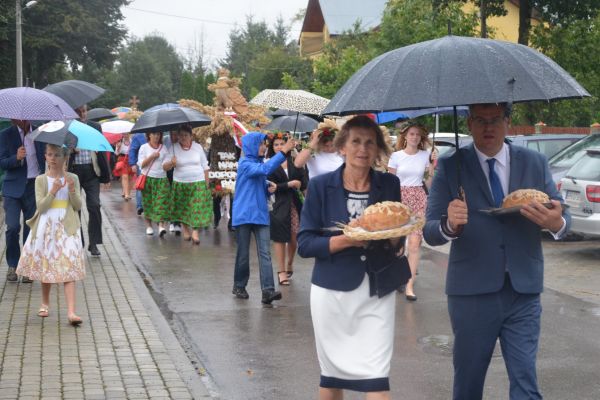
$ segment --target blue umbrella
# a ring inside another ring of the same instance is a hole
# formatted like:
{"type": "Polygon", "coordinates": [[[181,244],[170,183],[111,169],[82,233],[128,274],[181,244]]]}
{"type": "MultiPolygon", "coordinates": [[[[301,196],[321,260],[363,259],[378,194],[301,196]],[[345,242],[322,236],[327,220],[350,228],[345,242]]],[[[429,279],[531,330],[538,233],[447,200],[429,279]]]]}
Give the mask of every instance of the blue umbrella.
{"type": "Polygon", "coordinates": [[[32,139],[35,141],[60,145],[72,148],[75,147],[82,149],[96,151],[103,151],[114,152],[113,148],[105,137],[97,130],[77,120],[71,120],[69,121],[51,121],[37,128],[32,134],[32,139]]]}
{"type": "MultiPolygon", "coordinates": [[[[397,111],[383,112],[376,114],[378,124],[381,124],[396,120],[400,118],[403,119],[410,119],[419,117],[425,115],[437,114],[438,115],[453,114],[453,107],[433,107],[435,108],[430,108],[410,110],[405,110],[401,112],[397,111]]],[[[457,106],[457,112],[459,116],[468,116],[468,106],[457,106]]]]}
{"type": "Polygon", "coordinates": [[[19,87],[0,90],[0,116],[8,119],[45,121],[52,120],[64,120],[78,118],[77,114],[73,110],[66,102],[54,94],[44,91],[28,87],[19,87]]]}

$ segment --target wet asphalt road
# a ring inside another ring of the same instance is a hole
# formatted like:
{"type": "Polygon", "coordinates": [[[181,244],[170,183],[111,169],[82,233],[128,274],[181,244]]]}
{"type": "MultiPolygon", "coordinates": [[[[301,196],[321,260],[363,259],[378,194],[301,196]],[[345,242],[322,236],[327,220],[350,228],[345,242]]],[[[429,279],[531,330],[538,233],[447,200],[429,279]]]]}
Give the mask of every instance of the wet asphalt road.
{"type": "MultiPolygon", "coordinates": [[[[215,398],[236,400],[281,399],[315,399],[319,374],[309,310],[311,260],[296,259],[292,286],[280,288],[284,297],[271,308],[261,305],[255,249],[251,252],[251,277],[248,289],[250,300],[237,300],[231,294],[235,248],[234,234],[227,231],[225,218],[217,230],[202,231],[200,246],[195,246],[169,233],[164,239],[144,235],[144,222],[135,212],[135,202],[124,202],[115,186],[111,192],[102,192],[102,204],[137,266],[145,277],[155,299],[204,378],[215,398]]],[[[582,242],[585,249],[583,259],[572,261],[573,245],[567,243],[545,244],[551,256],[555,254],[556,262],[552,263],[547,255],[547,273],[555,290],[547,288],[542,298],[543,310],[538,372],[542,392],[547,399],[600,400],[600,285],[600,242],[582,242]],[[582,285],[591,287],[579,290],[582,285]]],[[[420,300],[411,304],[398,295],[394,357],[391,368],[392,398],[418,400],[450,399],[452,386],[451,333],[443,287],[447,258],[443,252],[424,249],[416,290],[420,300]]],[[[488,372],[484,398],[493,400],[508,399],[508,382],[503,362],[497,350],[488,372]]],[[[345,399],[363,399],[360,394],[348,392],[345,399]]]]}

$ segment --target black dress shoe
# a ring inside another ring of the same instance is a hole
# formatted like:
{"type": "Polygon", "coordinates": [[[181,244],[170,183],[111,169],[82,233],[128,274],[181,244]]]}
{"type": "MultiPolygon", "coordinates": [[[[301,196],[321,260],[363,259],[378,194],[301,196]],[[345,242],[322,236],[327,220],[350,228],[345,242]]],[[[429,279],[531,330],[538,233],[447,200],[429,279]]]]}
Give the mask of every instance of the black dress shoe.
{"type": "Polygon", "coordinates": [[[137,215],[140,216],[141,216],[143,212],[143,208],[138,208],[137,211],[137,215]]]}
{"type": "Polygon", "coordinates": [[[275,300],[281,300],[282,296],[281,292],[271,289],[269,290],[263,290],[262,293],[262,298],[261,302],[264,304],[270,304],[275,300]]]}
{"type": "Polygon", "coordinates": [[[237,298],[242,299],[248,299],[249,297],[249,295],[245,288],[241,287],[234,286],[232,292],[237,298]]]}
{"type": "Polygon", "coordinates": [[[88,246],[88,250],[92,256],[96,256],[97,257],[101,255],[101,254],[96,245],[95,244],[91,244],[88,246]]]}

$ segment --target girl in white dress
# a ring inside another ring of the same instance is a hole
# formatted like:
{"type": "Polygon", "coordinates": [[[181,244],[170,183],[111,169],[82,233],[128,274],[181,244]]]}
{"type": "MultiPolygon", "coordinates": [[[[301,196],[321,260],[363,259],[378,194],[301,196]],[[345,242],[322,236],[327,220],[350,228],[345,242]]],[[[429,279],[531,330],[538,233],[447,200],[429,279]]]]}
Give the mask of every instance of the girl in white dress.
{"type": "Polygon", "coordinates": [[[80,229],[80,221],[77,213],[81,208],[80,187],[77,175],[65,172],[68,149],[54,145],[47,144],[45,156],[47,165],[46,173],[38,176],[35,183],[36,203],[37,209],[35,215],[26,223],[32,228],[23,248],[17,269],[17,273],[41,282],[42,290],[42,303],[38,312],[39,317],[49,317],[50,290],[53,283],[64,283],[65,298],[67,305],[67,315],[69,323],[75,326],[81,324],[82,320],[75,312],[75,281],[85,278],[85,264],[80,229]]]}

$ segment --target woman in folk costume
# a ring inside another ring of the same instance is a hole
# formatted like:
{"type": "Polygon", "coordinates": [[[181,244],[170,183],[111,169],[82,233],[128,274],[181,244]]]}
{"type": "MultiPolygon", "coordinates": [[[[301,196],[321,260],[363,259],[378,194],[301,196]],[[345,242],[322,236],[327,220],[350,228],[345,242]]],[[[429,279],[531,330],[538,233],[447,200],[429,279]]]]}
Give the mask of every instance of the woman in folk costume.
{"type": "Polygon", "coordinates": [[[55,283],[64,283],[64,289],[67,306],[67,316],[69,323],[75,326],[81,324],[81,318],[75,314],[75,281],[82,280],[85,276],[84,254],[80,230],[80,222],[77,212],[81,209],[80,186],[77,175],[65,171],[65,163],[68,158],[68,148],[47,144],[45,155],[47,166],[46,173],[38,176],[35,182],[35,189],[37,210],[33,217],[27,221],[31,231],[24,245],[17,269],[17,273],[41,282],[42,288],[42,303],[38,312],[39,317],[48,317],[51,285],[55,283]]]}
{"type": "Polygon", "coordinates": [[[142,190],[142,201],[146,226],[146,235],[154,235],[153,223],[158,224],[159,236],[162,239],[167,232],[165,225],[170,219],[170,188],[166,173],[162,165],[165,160],[169,157],[168,153],[162,142],[162,132],[150,132],[146,133],[147,143],[143,144],[140,148],[138,156],[138,165],[140,174],[147,174],[146,184],[142,190]]]}
{"type": "Polygon", "coordinates": [[[174,144],[169,158],[163,160],[163,169],[169,170],[174,168],[171,195],[173,209],[171,221],[182,223],[183,239],[187,241],[191,240],[195,244],[200,244],[199,229],[210,226],[213,215],[212,195],[208,183],[209,164],[205,152],[201,145],[192,140],[192,127],[183,124],[179,130],[179,137],[178,142],[174,144]]]}

